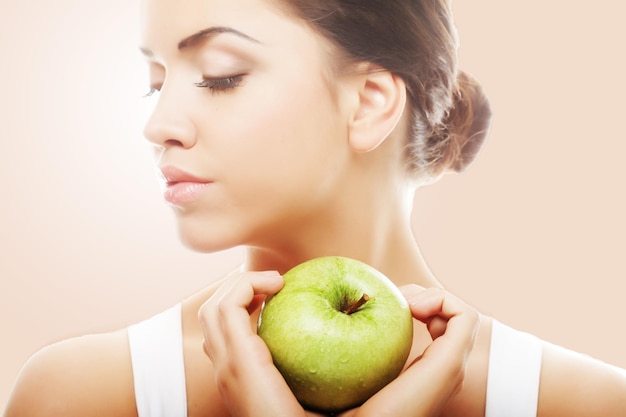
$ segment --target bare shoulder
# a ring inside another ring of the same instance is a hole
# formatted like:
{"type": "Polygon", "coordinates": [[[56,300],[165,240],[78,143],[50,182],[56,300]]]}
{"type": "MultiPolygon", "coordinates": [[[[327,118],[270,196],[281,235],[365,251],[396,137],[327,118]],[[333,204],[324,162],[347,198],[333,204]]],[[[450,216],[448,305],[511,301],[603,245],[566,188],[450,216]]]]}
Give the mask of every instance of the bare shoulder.
{"type": "Polygon", "coordinates": [[[25,363],[18,377],[8,402],[4,417],[16,417],[79,416],[84,417],[95,416],[137,416],[134,398],[133,382],[127,334],[125,330],[110,333],[84,336],[70,339],[47,346],[35,354],[25,363]]]}
{"type": "Polygon", "coordinates": [[[566,415],[570,417],[585,416],[596,416],[611,417],[626,416],[626,372],[597,360],[547,343],[543,351],[543,355],[538,408],[538,417],[562,416],[566,415]]]}

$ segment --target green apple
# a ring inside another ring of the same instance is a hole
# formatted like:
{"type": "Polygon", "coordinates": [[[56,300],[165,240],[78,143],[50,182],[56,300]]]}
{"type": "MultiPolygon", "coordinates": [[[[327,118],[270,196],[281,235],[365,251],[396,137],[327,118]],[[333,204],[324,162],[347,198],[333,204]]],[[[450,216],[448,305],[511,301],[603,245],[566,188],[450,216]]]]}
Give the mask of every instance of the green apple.
{"type": "Polygon", "coordinates": [[[358,406],[398,376],[405,364],[411,348],[413,331],[411,313],[407,302],[395,285],[383,274],[365,263],[350,258],[329,256],[313,259],[296,266],[284,275],[284,287],[275,295],[266,300],[261,311],[258,324],[258,333],[270,350],[274,363],[301,404],[308,409],[325,412],[336,412],[358,406]]]}

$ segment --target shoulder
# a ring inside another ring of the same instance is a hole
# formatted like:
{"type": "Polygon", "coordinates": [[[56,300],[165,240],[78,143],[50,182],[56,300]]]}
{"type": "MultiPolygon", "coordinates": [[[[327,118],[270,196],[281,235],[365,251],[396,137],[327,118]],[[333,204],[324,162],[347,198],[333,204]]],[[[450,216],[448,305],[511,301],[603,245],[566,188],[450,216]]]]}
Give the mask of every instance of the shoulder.
{"type": "Polygon", "coordinates": [[[571,417],[582,416],[600,416],[609,417],[626,416],[626,371],[587,356],[556,346],[546,343],[543,349],[543,355],[540,385],[538,412],[538,417],[545,417],[566,415],[571,417]]]}
{"type": "Polygon", "coordinates": [[[70,339],[50,345],[37,352],[27,361],[19,374],[7,406],[5,417],[56,416],[131,416],[136,417],[132,372],[126,329],[110,333],[85,336],[70,339]]]}
{"type": "MultiPolygon", "coordinates": [[[[530,363],[522,365],[510,357],[510,353],[525,355],[527,350],[536,350],[537,369],[527,375],[536,375],[537,382],[533,391],[527,393],[537,399],[537,417],[558,417],[562,416],[575,417],[591,416],[618,417],[626,416],[626,370],[622,370],[587,356],[545,342],[525,333],[510,330],[502,337],[506,338],[513,333],[518,334],[502,346],[502,341],[495,344],[508,350],[513,345],[512,352],[505,352],[508,356],[507,363],[514,368],[504,370],[508,389],[530,390],[528,386],[520,386],[521,381],[512,381],[513,376],[509,372],[517,373],[521,369],[534,365],[530,363]]],[[[488,378],[493,358],[492,340],[493,320],[484,316],[473,352],[467,365],[466,380],[463,389],[451,403],[445,415],[469,415],[484,416],[486,403],[485,398],[487,386],[496,383],[488,378]]],[[[527,378],[522,378],[523,383],[532,382],[527,378]]]]}
{"type": "Polygon", "coordinates": [[[622,370],[590,357],[546,342],[526,333],[516,331],[506,326],[499,325],[498,339],[494,345],[494,332],[489,353],[488,367],[502,367],[498,373],[505,378],[497,381],[489,381],[489,385],[495,385],[496,391],[509,401],[509,392],[516,392],[515,399],[531,396],[537,401],[537,417],[558,417],[562,416],[575,417],[591,416],[616,417],[626,416],[626,371],[622,370]],[[494,356],[503,355],[504,360],[494,361],[494,356]],[[523,391],[527,394],[522,396],[516,391],[523,391]]]}

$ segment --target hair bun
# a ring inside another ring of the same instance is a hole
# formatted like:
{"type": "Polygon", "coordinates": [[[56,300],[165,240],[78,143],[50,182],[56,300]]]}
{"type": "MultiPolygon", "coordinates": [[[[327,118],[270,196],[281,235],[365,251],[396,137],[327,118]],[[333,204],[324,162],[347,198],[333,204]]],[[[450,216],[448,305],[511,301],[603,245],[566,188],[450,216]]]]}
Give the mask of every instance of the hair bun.
{"type": "Polygon", "coordinates": [[[448,134],[448,147],[445,158],[447,170],[454,172],[462,172],[473,162],[485,141],[490,127],[492,114],[489,102],[480,84],[470,75],[462,71],[459,71],[453,97],[452,105],[443,122],[448,134]]]}

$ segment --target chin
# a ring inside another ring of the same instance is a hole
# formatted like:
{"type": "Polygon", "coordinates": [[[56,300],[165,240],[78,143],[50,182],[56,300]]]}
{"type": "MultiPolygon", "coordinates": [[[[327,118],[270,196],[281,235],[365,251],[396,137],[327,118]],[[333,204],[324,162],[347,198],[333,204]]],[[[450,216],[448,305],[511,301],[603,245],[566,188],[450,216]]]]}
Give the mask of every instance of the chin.
{"type": "Polygon", "coordinates": [[[216,242],[216,241],[208,239],[187,239],[181,238],[182,244],[187,248],[193,251],[200,253],[205,253],[207,254],[214,253],[231,249],[241,245],[233,244],[228,244],[221,241],[216,242]]]}
{"type": "Polygon", "coordinates": [[[225,239],[222,233],[215,231],[203,231],[199,228],[192,230],[186,230],[183,228],[179,228],[179,237],[182,244],[187,248],[196,252],[203,253],[213,253],[229,249],[239,245],[236,241],[227,239],[225,239]]]}

